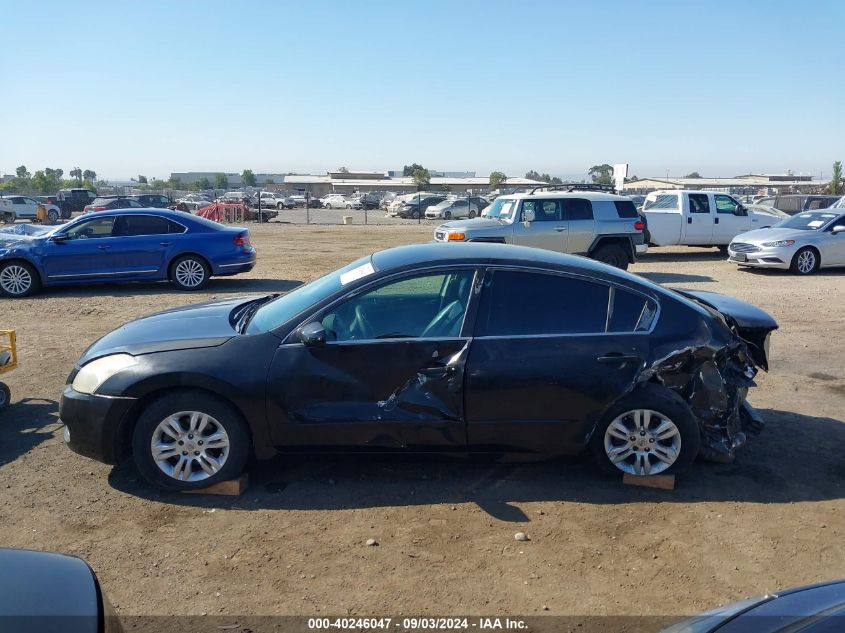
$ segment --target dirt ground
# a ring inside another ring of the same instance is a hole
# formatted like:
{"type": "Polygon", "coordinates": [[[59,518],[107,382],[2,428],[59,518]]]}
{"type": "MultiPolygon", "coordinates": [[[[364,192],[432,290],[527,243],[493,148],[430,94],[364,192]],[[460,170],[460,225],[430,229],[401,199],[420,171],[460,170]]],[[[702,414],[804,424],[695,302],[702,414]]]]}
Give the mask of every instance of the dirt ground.
{"type": "Polygon", "coordinates": [[[731,466],[699,463],[679,480],[675,492],[630,488],[599,474],[587,458],[530,463],[388,458],[277,458],[252,468],[248,492],[239,498],[159,494],[144,484],[132,467],[114,468],[77,456],[62,445],[57,400],[74,361],[92,340],[132,318],[172,306],[235,295],[287,290],[373,250],[430,239],[432,226],[305,226],[273,224],[252,229],[260,263],[246,276],[212,281],[205,293],[184,295],[160,284],[55,289],[27,300],[0,300],[0,327],[17,328],[21,368],[4,377],[13,390],[13,405],[0,416],[0,545],[69,552],[89,561],[121,615],[330,614],[334,615],[487,614],[685,615],[772,589],[845,576],[845,270],[827,271],[805,280],[777,272],[739,271],[714,249],[654,249],[630,270],[663,284],[724,292],[761,306],[781,323],[771,342],[771,373],[761,373],[749,398],[768,423],[731,466]],[[530,535],[528,543],[513,540],[519,530],[530,535]],[[377,538],[378,547],[365,546],[367,538],[377,538]]]}

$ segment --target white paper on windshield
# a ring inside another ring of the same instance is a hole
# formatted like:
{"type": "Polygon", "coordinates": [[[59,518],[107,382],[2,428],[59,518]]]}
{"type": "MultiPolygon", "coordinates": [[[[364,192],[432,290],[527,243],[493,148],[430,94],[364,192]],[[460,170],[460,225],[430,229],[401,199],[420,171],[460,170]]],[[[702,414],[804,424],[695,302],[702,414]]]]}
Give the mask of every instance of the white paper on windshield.
{"type": "Polygon", "coordinates": [[[809,222],[807,226],[811,228],[817,228],[823,225],[825,221],[817,220],[815,221],[809,222]]]}
{"type": "Polygon", "coordinates": [[[345,285],[352,282],[372,274],[375,272],[372,264],[368,262],[351,270],[341,274],[340,279],[341,284],[345,285]]]}

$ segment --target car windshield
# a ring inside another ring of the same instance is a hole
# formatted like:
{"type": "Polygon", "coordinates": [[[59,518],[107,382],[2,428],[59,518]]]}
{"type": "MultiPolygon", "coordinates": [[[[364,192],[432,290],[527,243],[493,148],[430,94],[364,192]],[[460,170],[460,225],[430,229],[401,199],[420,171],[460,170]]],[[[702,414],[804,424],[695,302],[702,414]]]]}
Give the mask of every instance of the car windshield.
{"type": "Polygon", "coordinates": [[[357,279],[375,273],[370,256],[365,256],[344,267],[297,288],[262,306],[255,314],[247,329],[248,333],[268,331],[278,327],[300,314],[316,303],[328,297],[339,290],[345,285],[357,279]]]}
{"type": "Polygon", "coordinates": [[[840,214],[835,213],[813,212],[806,212],[797,214],[775,225],[778,228],[783,228],[803,230],[819,230],[840,214]]]}
{"type": "Polygon", "coordinates": [[[512,220],[515,213],[518,201],[514,199],[506,198],[497,198],[492,204],[485,209],[484,217],[504,220],[512,220]]]}

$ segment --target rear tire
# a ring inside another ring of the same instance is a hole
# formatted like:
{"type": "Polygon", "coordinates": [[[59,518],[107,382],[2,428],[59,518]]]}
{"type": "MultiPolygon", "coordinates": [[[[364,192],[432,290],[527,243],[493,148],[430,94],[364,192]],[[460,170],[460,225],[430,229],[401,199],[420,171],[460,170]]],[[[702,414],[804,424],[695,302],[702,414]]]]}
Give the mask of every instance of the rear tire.
{"type": "Polygon", "coordinates": [[[450,211],[445,211],[444,214],[444,219],[448,220],[451,219],[452,215],[450,211]]]}
{"type": "Polygon", "coordinates": [[[29,296],[35,293],[39,290],[41,285],[40,278],[35,268],[26,262],[18,261],[11,261],[0,264],[0,294],[13,298],[20,298],[29,296]]]}
{"type": "Polygon", "coordinates": [[[133,431],[132,452],[138,470],[149,483],[163,490],[176,491],[203,488],[237,477],[243,472],[249,458],[251,447],[249,430],[240,413],[225,401],[207,392],[194,389],[167,394],[154,401],[142,412],[133,431]],[[154,446],[159,449],[154,457],[154,446]]]}
{"type": "Polygon", "coordinates": [[[591,255],[592,258],[598,261],[615,267],[623,270],[627,270],[629,262],[627,253],[619,246],[614,243],[598,247],[591,255]]]}
{"type": "Polygon", "coordinates": [[[283,203],[278,203],[277,206],[277,210],[282,211],[285,207],[283,203]]]}
{"type": "Polygon", "coordinates": [[[814,249],[810,247],[805,247],[798,250],[793,257],[790,267],[790,271],[794,274],[804,276],[813,274],[819,269],[820,263],[819,253],[814,249]]]}
{"type": "Polygon", "coordinates": [[[203,258],[193,255],[184,255],[174,260],[170,267],[170,273],[169,277],[172,284],[178,289],[188,291],[195,291],[204,288],[207,284],[211,274],[209,267],[203,258]]]}
{"type": "Polygon", "coordinates": [[[468,214],[469,219],[472,219],[476,217],[476,213],[474,210],[470,210],[468,214]]]}
{"type": "Polygon", "coordinates": [[[10,405],[11,399],[11,392],[9,387],[4,383],[0,382],[0,411],[4,410],[10,405]]]}
{"type": "Polygon", "coordinates": [[[632,474],[638,476],[649,474],[670,474],[682,472],[692,464],[698,453],[700,445],[700,432],[698,424],[690,408],[680,395],[660,385],[649,384],[637,389],[621,399],[610,408],[594,430],[589,447],[598,467],[611,474],[632,474]],[[640,412],[640,425],[637,424],[636,412],[640,412]]]}

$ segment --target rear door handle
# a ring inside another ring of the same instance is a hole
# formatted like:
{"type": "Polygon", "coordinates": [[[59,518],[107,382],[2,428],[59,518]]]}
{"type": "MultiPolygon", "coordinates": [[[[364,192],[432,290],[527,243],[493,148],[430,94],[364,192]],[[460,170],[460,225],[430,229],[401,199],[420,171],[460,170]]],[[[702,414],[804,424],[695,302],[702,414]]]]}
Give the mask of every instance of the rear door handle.
{"type": "Polygon", "coordinates": [[[616,352],[612,352],[605,355],[597,357],[597,361],[600,363],[611,364],[618,364],[629,361],[636,362],[642,362],[642,357],[637,355],[626,355],[616,352]]]}
{"type": "Polygon", "coordinates": [[[555,227],[554,231],[560,232],[567,231],[567,228],[565,227],[555,227]]]}
{"type": "Polygon", "coordinates": [[[424,368],[419,372],[428,377],[434,378],[454,375],[457,371],[457,367],[443,364],[445,365],[437,365],[424,368]]]}
{"type": "Polygon", "coordinates": [[[160,245],[165,247],[170,245],[170,242],[161,242],[160,245]]]}
{"type": "Polygon", "coordinates": [[[110,246],[106,245],[99,245],[98,248],[100,250],[109,250],[110,248],[110,246]]]}
{"type": "Polygon", "coordinates": [[[687,217],[687,223],[690,224],[692,223],[692,217],[690,216],[691,217],[687,217]]]}
{"type": "Polygon", "coordinates": [[[719,224],[719,219],[717,216],[714,220],[715,225],[716,224],[719,224]]]}

